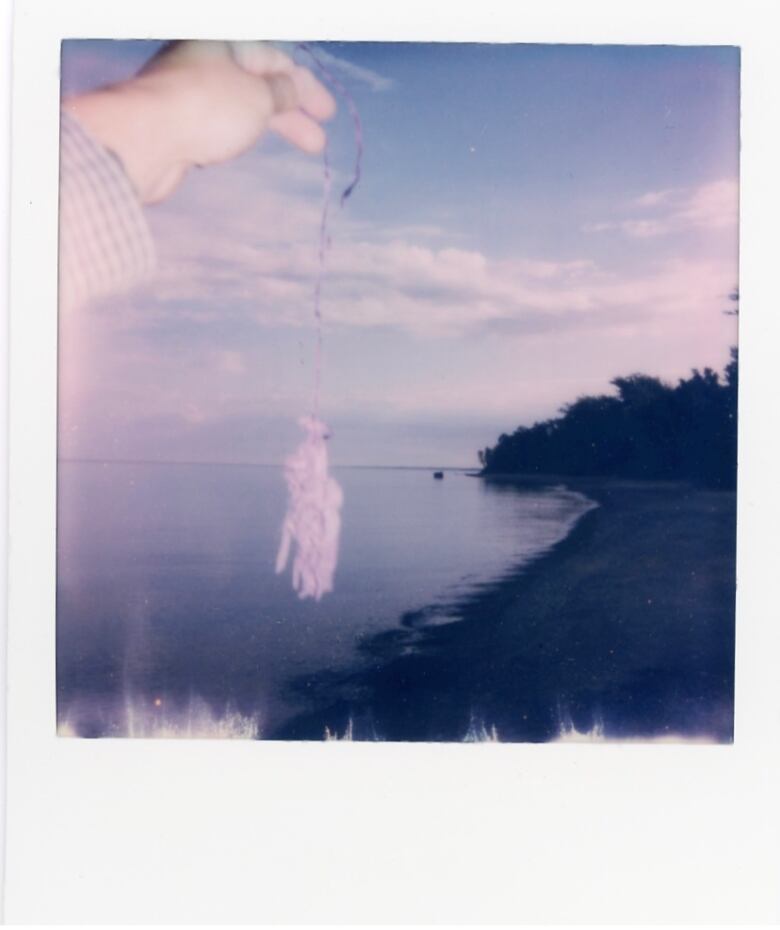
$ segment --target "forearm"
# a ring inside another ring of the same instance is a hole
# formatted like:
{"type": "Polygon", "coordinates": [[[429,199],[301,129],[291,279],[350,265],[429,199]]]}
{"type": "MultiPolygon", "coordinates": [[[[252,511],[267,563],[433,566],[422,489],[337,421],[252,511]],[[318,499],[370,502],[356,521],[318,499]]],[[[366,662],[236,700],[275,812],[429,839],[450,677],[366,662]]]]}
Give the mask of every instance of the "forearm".
{"type": "Polygon", "coordinates": [[[119,158],[141,202],[152,203],[163,199],[178,183],[188,167],[171,146],[171,128],[161,107],[159,90],[147,87],[142,78],[64,100],[63,109],[77,120],[95,140],[119,158]]]}
{"type": "Polygon", "coordinates": [[[123,165],[69,112],[63,110],[61,122],[59,274],[61,310],[72,309],[95,297],[128,287],[148,275],[155,265],[154,249],[141,204],[123,165]]]}
{"type": "Polygon", "coordinates": [[[305,152],[322,152],[326,137],[319,123],[334,114],[335,101],[313,75],[276,49],[263,43],[180,42],[167,45],[132,79],[63,101],[60,240],[61,286],[66,302],[77,302],[132,282],[152,266],[152,247],[140,205],[161,201],[173,192],[190,167],[224,163],[245,151],[269,128],[305,152]]]}

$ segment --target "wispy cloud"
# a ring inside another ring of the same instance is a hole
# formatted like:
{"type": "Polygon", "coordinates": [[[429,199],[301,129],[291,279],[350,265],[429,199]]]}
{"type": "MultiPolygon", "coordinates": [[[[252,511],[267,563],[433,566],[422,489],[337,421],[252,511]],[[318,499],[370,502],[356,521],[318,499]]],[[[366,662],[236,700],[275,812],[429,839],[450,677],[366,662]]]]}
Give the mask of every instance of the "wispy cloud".
{"type": "MultiPolygon", "coordinates": [[[[582,258],[562,260],[496,255],[449,238],[443,227],[377,224],[334,210],[333,243],[327,258],[323,308],[328,336],[325,350],[337,352],[341,366],[328,365],[327,408],[335,418],[352,415],[438,418],[542,416],[578,393],[605,390],[604,357],[611,354],[629,369],[644,367],[644,352],[663,353],[671,373],[684,371],[692,351],[717,359],[717,337],[706,343],[734,282],[735,266],[715,260],[656,256],[635,270],[582,258]],[[378,345],[383,346],[369,374],[359,348],[353,355],[346,346],[378,345]],[[427,359],[417,369],[408,354],[427,359]]],[[[293,423],[307,392],[321,181],[316,160],[271,154],[235,162],[218,176],[194,173],[179,196],[152,214],[162,271],[155,283],[96,312],[71,318],[60,334],[68,363],[61,385],[61,442],[68,455],[111,449],[116,456],[144,448],[151,457],[223,457],[227,460],[277,460],[290,440],[282,423],[293,423]]],[[[715,203],[712,194],[686,197],[675,208],[690,214],[689,222],[703,222],[715,203]]]]}
{"type": "MultiPolygon", "coordinates": [[[[724,300],[734,284],[734,269],[708,261],[656,256],[639,271],[602,265],[584,257],[563,261],[513,256],[500,258],[450,239],[439,226],[392,226],[355,220],[346,212],[335,211],[323,293],[325,322],[358,330],[383,329],[426,339],[495,332],[558,332],[588,326],[595,331],[623,326],[624,320],[707,312],[724,300]]],[[[163,209],[154,221],[163,260],[160,275],[126,325],[154,329],[176,320],[178,325],[207,326],[230,320],[266,327],[299,327],[311,325],[313,283],[317,272],[316,244],[320,218],[320,170],[314,159],[270,156],[237,164],[217,179],[194,175],[182,200],[163,209]]],[[[671,228],[719,228],[734,220],[733,183],[720,182],[690,191],[663,192],[645,212],[659,215],[620,221],[622,230],[632,238],[659,237],[671,228]]]]}
{"type": "MultiPolygon", "coordinates": [[[[355,92],[366,126],[381,126],[367,141],[364,186],[342,211],[336,201],[351,166],[352,139],[347,122],[333,127],[334,198],[322,304],[325,324],[322,407],[352,461],[392,461],[434,461],[434,430],[452,427],[462,450],[491,442],[500,430],[550,413],[579,394],[605,392],[613,375],[638,370],[675,380],[695,366],[722,367],[736,333],[736,320],[722,313],[737,282],[735,148],[719,113],[720,78],[708,98],[681,73],[673,92],[702,116],[679,125],[679,146],[670,149],[652,129],[658,100],[668,96],[669,63],[661,60],[638,84],[632,67],[603,94],[585,85],[575,99],[564,91],[574,74],[559,49],[511,95],[491,94],[501,74],[511,87],[520,72],[490,53],[483,73],[471,48],[473,94],[461,93],[462,64],[430,45],[430,78],[413,97],[393,93],[428,65],[404,53],[393,60],[386,49],[322,42],[317,48],[325,66],[355,92]],[[602,116],[606,104],[614,116],[609,134],[578,132],[602,116]],[[559,183],[570,163],[582,164],[572,186],[559,183]],[[486,137],[476,152],[464,153],[475,132],[486,137]],[[464,440],[463,425],[474,424],[474,439],[464,440]],[[625,193],[626,178],[645,178],[625,193]],[[564,126],[572,146],[560,146],[564,126]],[[452,106],[463,118],[447,119],[452,106]]],[[[313,298],[323,185],[322,160],[296,152],[271,135],[231,164],[194,172],[171,200],[149,209],[161,260],[156,282],[61,321],[60,435],[67,454],[279,462],[298,439],[295,419],[309,404],[314,372],[313,298]]],[[[150,52],[150,46],[90,42],[64,63],[63,78],[74,89],[131,74],[150,52]]]]}
{"type": "Polygon", "coordinates": [[[380,92],[389,90],[395,85],[395,81],[372,70],[354,63],[346,59],[328,52],[321,46],[312,46],[318,59],[328,68],[338,72],[346,78],[369,86],[372,90],[380,92]]]}
{"type": "Polygon", "coordinates": [[[646,192],[634,200],[633,204],[638,207],[654,207],[668,200],[670,196],[676,192],[672,189],[666,189],[662,190],[646,192]]]}
{"type": "Polygon", "coordinates": [[[716,231],[734,227],[738,220],[739,193],[737,180],[725,178],[688,189],[670,189],[647,192],[632,200],[627,206],[633,212],[638,207],[643,213],[614,220],[600,221],[584,225],[583,231],[587,233],[618,232],[632,238],[651,238],[694,231],[716,231]]]}

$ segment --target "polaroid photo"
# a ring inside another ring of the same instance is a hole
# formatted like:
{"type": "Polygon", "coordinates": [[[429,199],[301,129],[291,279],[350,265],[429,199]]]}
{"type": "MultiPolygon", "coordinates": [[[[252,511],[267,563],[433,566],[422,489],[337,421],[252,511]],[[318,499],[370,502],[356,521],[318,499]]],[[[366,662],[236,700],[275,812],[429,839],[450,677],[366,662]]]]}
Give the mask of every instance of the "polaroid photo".
{"type": "Polygon", "coordinates": [[[593,4],[594,22],[563,22],[550,8],[499,30],[466,5],[457,27],[387,13],[374,24],[348,3],[327,27],[309,4],[265,17],[237,5],[198,14],[177,3],[98,12],[85,3],[19,3],[15,42],[11,383],[11,565],[7,913],[14,920],[200,921],[679,920],[773,913],[769,835],[720,806],[728,785],[744,785],[771,745],[749,686],[740,696],[738,654],[761,663],[769,654],[755,609],[762,556],[746,536],[766,476],[750,445],[766,324],[751,281],[762,246],[741,200],[761,171],[754,60],[765,44],[722,4],[711,23],[631,22],[615,3],[593,4]],[[598,892],[599,862],[619,877],[615,895],[598,892]],[[727,884],[752,836],[751,875],[727,884]]]}
{"type": "Polygon", "coordinates": [[[732,738],[735,628],[738,335],[739,49],[732,47],[343,42],[301,43],[284,49],[264,43],[67,40],[61,47],[57,547],[57,722],[60,735],[78,737],[225,737],[407,741],[732,738]]]}

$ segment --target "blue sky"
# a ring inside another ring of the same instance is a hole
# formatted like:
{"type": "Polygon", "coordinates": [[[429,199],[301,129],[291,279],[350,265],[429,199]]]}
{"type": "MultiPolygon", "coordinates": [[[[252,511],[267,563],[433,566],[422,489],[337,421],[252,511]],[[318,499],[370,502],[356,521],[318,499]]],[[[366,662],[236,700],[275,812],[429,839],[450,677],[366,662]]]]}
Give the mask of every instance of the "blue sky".
{"type": "MultiPolygon", "coordinates": [[[[606,392],[613,376],[641,371],[674,380],[696,365],[722,368],[736,339],[735,319],[722,313],[737,282],[737,220],[739,55],[734,48],[330,43],[318,45],[356,99],[365,131],[363,180],[343,211],[335,212],[323,307],[326,323],[324,414],[334,430],[333,460],[349,464],[474,465],[478,449],[519,424],[548,416],[580,394],[606,392]]],[[[191,175],[169,202],[148,210],[160,257],[160,276],[135,292],[83,310],[63,324],[61,453],[69,456],[279,462],[296,441],[295,417],[309,408],[314,341],[311,301],[321,189],[320,162],[268,137],[236,162],[191,175]]],[[[63,94],[73,93],[130,76],[157,47],[153,42],[66,42],[63,54],[63,94]]],[[[328,131],[337,178],[347,181],[355,150],[351,123],[343,104],[328,131]]]]}

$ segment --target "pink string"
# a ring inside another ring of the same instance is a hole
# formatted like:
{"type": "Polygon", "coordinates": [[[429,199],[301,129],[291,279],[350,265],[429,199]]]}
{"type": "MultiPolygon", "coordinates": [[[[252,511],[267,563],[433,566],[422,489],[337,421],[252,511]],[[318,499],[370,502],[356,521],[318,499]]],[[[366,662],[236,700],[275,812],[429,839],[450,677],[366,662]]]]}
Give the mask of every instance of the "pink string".
{"type": "MultiPolygon", "coordinates": [[[[292,559],[292,583],[300,598],[318,599],[333,589],[333,580],[338,560],[343,494],[337,482],[329,474],[327,447],[328,427],[319,417],[322,370],[322,317],[321,302],[326,254],[329,244],[328,219],[332,180],[327,145],[323,149],[323,201],[319,232],[318,265],[314,289],[314,312],[317,330],[313,414],[298,421],[307,435],[296,452],[286,458],[284,472],[288,490],[288,502],[276,564],[276,572],[281,574],[292,559]]],[[[305,43],[298,46],[307,53],[320,73],[346,100],[355,125],[356,157],[353,179],[341,195],[340,203],[342,207],[360,180],[363,143],[361,122],[353,99],[341,82],[325,67],[305,43]]]]}
{"type": "MultiPolygon", "coordinates": [[[[314,313],[317,331],[315,354],[315,367],[313,413],[315,417],[319,416],[322,375],[322,351],[323,341],[321,299],[327,249],[330,243],[328,229],[329,205],[332,186],[332,175],[329,160],[327,141],[323,151],[323,202],[319,234],[318,267],[314,290],[314,313]]],[[[311,60],[315,68],[326,82],[331,85],[345,101],[353,121],[356,153],[352,180],[343,191],[340,198],[341,208],[360,182],[363,153],[363,132],[359,113],[353,97],[336,75],[322,63],[308,43],[298,43],[297,48],[304,52],[311,60]]]]}
{"type": "Polygon", "coordinates": [[[313,414],[316,419],[319,415],[322,373],[322,354],[323,336],[321,302],[322,283],[324,279],[326,251],[329,244],[328,225],[328,217],[330,196],[332,187],[332,180],[326,143],[323,152],[323,202],[320,225],[318,253],[318,265],[314,291],[314,312],[316,324],[315,373],[313,409],[313,414]]]}
{"type": "Polygon", "coordinates": [[[356,104],[350,92],[334,73],[322,63],[308,43],[298,43],[297,47],[307,54],[311,59],[316,69],[324,79],[326,83],[330,84],[345,101],[353,121],[356,149],[353,179],[343,191],[339,202],[342,207],[354,190],[359,182],[361,177],[363,150],[363,135],[362,124],[356,104]]]}

